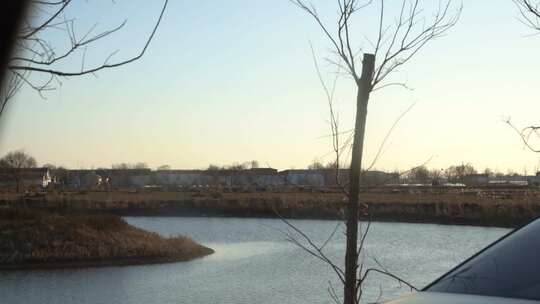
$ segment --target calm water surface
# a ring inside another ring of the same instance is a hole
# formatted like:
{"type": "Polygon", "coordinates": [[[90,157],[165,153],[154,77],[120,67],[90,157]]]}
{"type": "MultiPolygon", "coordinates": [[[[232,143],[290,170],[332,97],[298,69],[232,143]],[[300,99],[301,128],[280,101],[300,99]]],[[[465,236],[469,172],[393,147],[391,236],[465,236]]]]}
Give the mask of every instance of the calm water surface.
{"type": "MultiPolygon", "coordinates": [[[[93,303],[124,303],[128,304],[171,303],[331,303],[328,291],[330,283],[341,295],[341,287],[331,268],[286,240],[287,226],[279,220],[273,219],[201,218],[181,218],[127,217],[127,221],[134,225],[166,236],[184,234],[216,250],[215,254],[195,261],[171,264],[44,271],[0,272],[0,303],[42,304],[93,303]]],[[[506,233],[508,229],[423,224],[389,223],[372,223],[364,259],[367,267],[374,265],[374,259],[390,271],[400,276],[418,287],[423,287],[461,261],[506,233]]],[[[365,288],[365,301],[392,298],[410,292],[408,288],[386,278],[374,274],[365,288]]],[[[337,221],[293,220],[293,224],[305,231],[316,243],[322,244],[337,225],[337,221]]],[[[344,227],[340,227],[334,238],[327,245],[324,251],[337,263],[342,263],[344,250],[344,227]]]]}

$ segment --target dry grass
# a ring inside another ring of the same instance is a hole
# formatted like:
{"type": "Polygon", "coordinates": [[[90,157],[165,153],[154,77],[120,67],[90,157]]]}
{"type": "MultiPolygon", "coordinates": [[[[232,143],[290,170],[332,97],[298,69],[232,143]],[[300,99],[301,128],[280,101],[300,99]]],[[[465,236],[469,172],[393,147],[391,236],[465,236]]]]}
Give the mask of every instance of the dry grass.
{"type": "Polygon", "coordinates": [[[155,233],[150,232],[131,226],[119,217],[110,215],[61,215],[26,209],[8,209],[0,211],[0,268],[24,267],[30,265],[44,266],[48,264],[60,266],[65,265],[124,264],[136,264],[148,262],[175,261],[184,261],[210,254],[212,250],[198,244],[189,238],[181,236],[169,238],[164,238],[155,233]]]}
{"type": "MultiPolygon", "coordinates": [[[[310,201],[331,202],[340,202],[344,195],[338,192],[308,191],[243,192],[218,192],[206,189],[196,192],[162,191],[153,191],[131,190],[106,192],[102,191],[69,192],[57,193],[48,193],[42,198],[50,203],[55,204],[61,202],[76,202],[81,204],[90,203],[118,204],[129,203],[137,204],[142,203],[148,203],[211,199],[224,201],[229,200],[261,200],[276,199],[293,203],[310,201]]],[[[406,204],[429,203],[445,203],[449,204],[462,203],[491,204],[495,202],[506,202],[523,203],[540,202],[540,190],[534,189],[470,189],[466,190],[442,189],[425,190],[420,189],[393,191],[389,187],[362,194],[362,200],[372,203],[401,203],[406,204]]],[[[0,193],[0,201],[8,202],[17,200],[18,196],[14,193],[0,193]]]]}
{"type": "MultiPolygon", "coordinates": [[[[341,193],[327,189],[278,189],[274,191],[248,192],[220,192],[210,189],[201,189],[195,192],[153,191],[132,191],[49,193],[45,196],[25,200],[24,204],[38,206],[51,209],[64,209],[88,211],[95,210],[125,215],[204,215],[258,217],[269,217],[276,216],[276,209],[282,216],[302,218],[342,218],[345,196],[341,193]]],[[[362,194],[361,201],[369,206],[369,213],[374,219],[400,221],[416,221],[442,223],[460,223],[476,225],[517,226],[540,216],[540,189],[523,187],[463,189],[430,187],[407,188],[399,187],[381,187],[362,194]]],[[[0,194],[0,205],[19,206],[21,202],[14,199],[7,194],[0,194]]]]}

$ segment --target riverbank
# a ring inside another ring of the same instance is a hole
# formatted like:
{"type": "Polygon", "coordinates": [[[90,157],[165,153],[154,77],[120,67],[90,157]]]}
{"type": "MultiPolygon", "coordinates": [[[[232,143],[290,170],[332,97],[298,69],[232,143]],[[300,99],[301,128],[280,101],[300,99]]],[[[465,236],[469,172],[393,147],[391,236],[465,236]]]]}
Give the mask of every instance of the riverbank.
{"type": "MultiPolygon", "coordinates": [[[[44,195],[20,197],[13,194],[0,194],[0,206],[27,206],[49,210],[68,210],[82,212],[103,212],[123,216],[217,216],[240,217],[274,217],[281,216],[290,218],[337,219],[343,218],[345,195],[336,191],[327,191],[317,190],[286,192],[227,192],[206,189],[196,192],[153,191],[133,190],[105,192],[76,192],[48,193],[44,195]]],[[[374,189],[361,194],[365,209],[372,220],[385,221],[418,222],[449,224],[460,224],[482,226],[515,227],[527,223],[540,215],[540,190],[522,187],[487,189],[459,189],[430,187],[399,189],[390,188],[374,189]]]]}
{"type": "Polygon", "coordinates": [[[213,253],[212,249],[203,246],[184,236],[165,238],[153,233],[131,226],[118,216],[112,215],[95,215],[59,214],[24,208],[16,209],[6,208],[0,210],[0,269],[4,270],[108,266],[144,264],[185,261],[201,257],[213,253]]]}

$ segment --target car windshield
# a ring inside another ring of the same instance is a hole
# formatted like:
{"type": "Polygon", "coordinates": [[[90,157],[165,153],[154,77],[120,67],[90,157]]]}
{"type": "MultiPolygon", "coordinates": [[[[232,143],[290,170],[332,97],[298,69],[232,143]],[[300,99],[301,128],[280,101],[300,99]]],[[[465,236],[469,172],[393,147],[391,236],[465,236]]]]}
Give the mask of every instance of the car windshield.
{"type": "Polygon", "coordinates": [[[427,287],[425,291],[479,295],[536,300],[540,300],[540,219],[510,234],[462,264],[427,287]]]}

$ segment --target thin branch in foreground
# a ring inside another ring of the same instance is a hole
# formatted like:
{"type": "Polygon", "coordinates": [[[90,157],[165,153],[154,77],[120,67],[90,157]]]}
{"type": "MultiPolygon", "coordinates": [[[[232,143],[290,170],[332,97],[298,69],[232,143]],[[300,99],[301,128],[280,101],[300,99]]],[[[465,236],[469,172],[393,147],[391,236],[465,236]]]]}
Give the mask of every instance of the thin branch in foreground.
{"type": "Polygon", "coordinates": [[[520,21],[525,25],[533,29],[533,30],[540,31],[540,2],[534,3],[530,0],[513,0],[519,11],[521,17],[520,21]]]}
{"type": "Polygon", "coordinates": [[[323,250],[330,240],[335,234],[339,226],[334,229],[326,241],[321,246],[317,246],[311,239],[311,238],[285,218],[274,208],[274,212],[280,219],[284,223],[296,233],[300,236],[300,240],[290,234],[290,233],[278,230],[286,236],[288,241],[289,241],[305,251],[311,255],[324,262],[332,268],[338,277],[340,281],[344,284],[344,271],[327,257],[323,250]],[[302,243],[305,242],[306,244],[302,243]]]}
{"type": "Polygon", "coordinates": [[[391,273],[386,271],[375,268],[368,268],[360,280],[363,282],[364,281],[365,281],[369,274],[373,272],[381,274],[392,278],[408,286],[411,290],[412,291],[418,291],[418,289],[414,286],[406,281],[391,273]]]}
{"type": "MultiPolygon", "coordinates": [[[[86,69],[82,71],[66,71],[55,69],[50,69],[33,66],[23,66],[15,64],[10,65],[7,67],[11,70],[19,70],[37,72],[53,74],[53,75],[66,77],[79,76],[94,73],[106,69],[114,68],[122,66],[133,62],[140,59],[144,55],[154,36],[160,24],[169,0],[165,0],[164,4],[157,21],[149,37],[146,41],[141,51],[135,56],[125,60],[118,62],[110,64],[104,64],[100,66],[95,67],[86,69]]],[[[106,32],[104,35],[110,34],[110,32],[106,32]]]]}
{"type": "MultiPolygon", "coordinates": [[[[61,84],[60,77],[75,77],[93,74],[96,78],[99,71],[116,68],[132,63],[142,58],[146,53],[161,23],[169,1],[164,0],[163,5],[149,35],[144,41],[143,47],[132,56],[112,62],[113,56],[117,54],[118,50],[111,52],[102,62],[92,65],[86,64],[87,49],[99,41],[111,36],[122,29],[127,24],[125,20],[119,25],[95,34],[96,23],[79,37],[76,32],[76,18],[66,18],[66,11],[76,2],[71,0],[48,1],[44,0],[38,1],[31,1],[38,16],[45,15],[44,19],[35,25],[28,19],[24,20],[24,26],[19,31],[15,43],[17,54],[9,58],[7,69],[15,80],[7,82],[7,87],[2,88],[0,94],[1,101],[0,115],[12,97],[22,88],[21,84],[27,85],[44,98],[43,92],[56,89],[61,84]],[[50,32],[58,30],[64,31],[66,42],[69,46],[64,50],[59,50],[58,46],[46,37],[50,37],[50,32]],[[68,64],[70,59],[77,61],[81,48],[82,52],[81,64],[68,64]],[[31,77],[35,73],[39,75],[47,75],[45,82],[42,77],[31,77]]],[[[30,16],[30,18],[36,19],[37,17],[30,16]]]]}
{"type": "Polygon", "coordinates": [[[533,147],[530,143],[530,137],[533,133],[537,135],[538,137],[538,130],[540,130],[540,126],[530,126],[526,127],[521,130],[519,130],[516,126],[511,123],[510,118],[509,118],[505,120],[505,123],[509,125],[518,135],[526,147],[533,152],[538,153],[540,153],[540,149],[537,149],[533,147]]]}
{"type": "Polygon", "coordinates": [[[379,159],[388,140],[395,129],[399,123],[412,109],[416,104],[417,103],[413,103],[404,111],[397,117],[390,128],[387,132],[382,141],[373,160],[372,161],[365,171],[370,171],[375,165],[379,159]]]}

